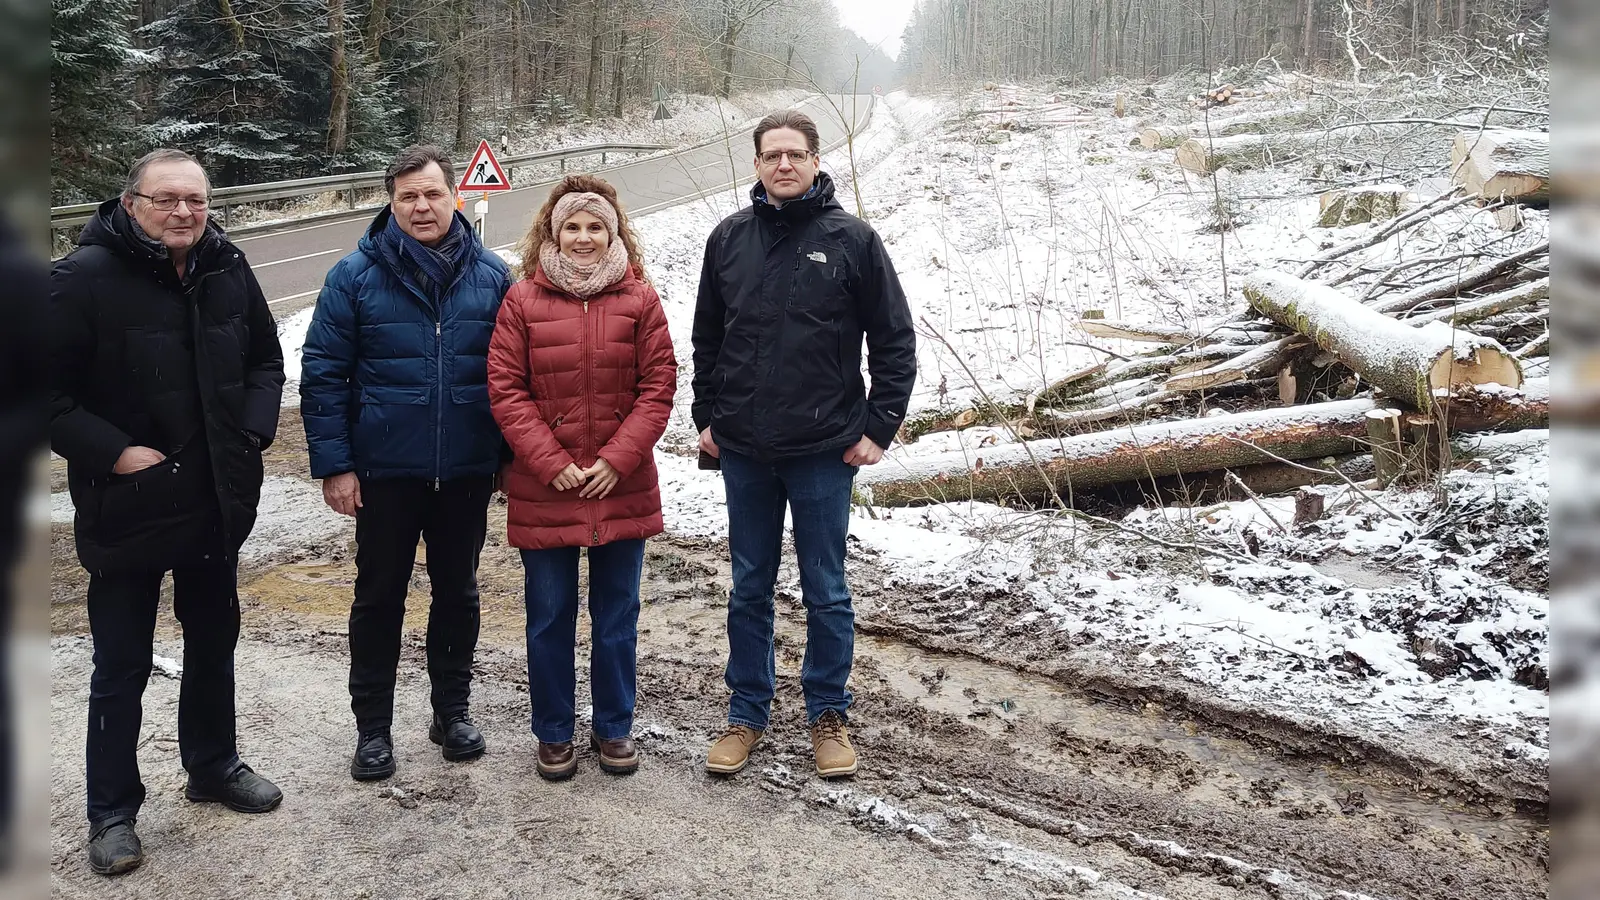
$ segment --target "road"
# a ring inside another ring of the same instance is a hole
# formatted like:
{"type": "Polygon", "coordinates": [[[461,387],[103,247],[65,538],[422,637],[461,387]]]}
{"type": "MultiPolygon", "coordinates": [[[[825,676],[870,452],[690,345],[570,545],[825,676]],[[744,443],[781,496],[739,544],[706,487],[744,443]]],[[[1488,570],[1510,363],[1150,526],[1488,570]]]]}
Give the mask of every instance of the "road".
{"type": "MultiPolygon", "coordinates": [[[[630,215],[638,216],[753,180],[752,129],[743,129],[699,145],[606,169],[603,176],[616,187],[630,215]]],[[[282,317],[312,303],[329,268],[354,249],[371,220],[364,217],[286,229],[235,239],[251,263],[276,316],[282,317]]],[[[548,181],[491,196],[485,243],[493,249],[508,248],[522,238],[555,181],[548,181]]],[[[797,106],[816,120],[825,149],[844,139],[848,126],[860,131],[869,121],[872,104],[870,95],[815,96],[797,106]]]]}

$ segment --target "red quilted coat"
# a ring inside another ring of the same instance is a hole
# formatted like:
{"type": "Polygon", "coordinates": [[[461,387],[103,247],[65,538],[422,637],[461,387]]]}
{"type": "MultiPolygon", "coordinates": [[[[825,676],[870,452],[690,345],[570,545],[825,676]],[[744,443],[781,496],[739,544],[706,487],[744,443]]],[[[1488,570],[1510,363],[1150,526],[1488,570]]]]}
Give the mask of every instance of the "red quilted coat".
{"type": "Polygon", "coordinates": [[[522,550],[595,545],[659,535],[664,527],[653,448],[666,429],[676,387],[676,363],[665,315],[657,292],[630,270],[621,281],[585,302],[560,290],[539,270],[511,287],[499,312],[488,353],[488,383],[493,414],[516,457],[505,489],[509,496],[508,540],[522,550]],[[550,484],[572,462],[585,469],[602,457],[619,473],[620,480],[605,499],[579,499],[582,486],[561,493],[550,484]]]}

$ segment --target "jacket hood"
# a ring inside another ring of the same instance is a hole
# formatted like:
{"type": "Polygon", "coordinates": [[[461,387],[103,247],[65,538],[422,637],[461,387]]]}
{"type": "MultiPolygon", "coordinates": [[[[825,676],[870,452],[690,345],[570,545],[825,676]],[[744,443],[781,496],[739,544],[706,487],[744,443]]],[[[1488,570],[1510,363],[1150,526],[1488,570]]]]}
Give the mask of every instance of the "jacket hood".
{"type": "MultiPolygon", "coordinates": [[[[141,265],[167,264],[169,257],[166,249],[147,240],[135,229],[133,220],[123,207],[119,196],[100,203],[93,217],[84,227],[78,239],[79,246],[100,246],[133,263],[141,265]]],[[[194,249],[196,272],[211,267],[220,259],[227,259],[222,251],[229,246],[225,232],[208,216],[203,235],[194,249]]]]}
{"type": "Polygon", "coordinates": [[[813,188],[806,196],[785,202],[781,207],[774,207],[768,199],[765,187],[759,180],[750,188],[750,195],[755,213],[781,221],[789,221],[808,218],[829,209],[843,209],[836,199],[835,183],[827,172],[819,171],[813,188]]]}

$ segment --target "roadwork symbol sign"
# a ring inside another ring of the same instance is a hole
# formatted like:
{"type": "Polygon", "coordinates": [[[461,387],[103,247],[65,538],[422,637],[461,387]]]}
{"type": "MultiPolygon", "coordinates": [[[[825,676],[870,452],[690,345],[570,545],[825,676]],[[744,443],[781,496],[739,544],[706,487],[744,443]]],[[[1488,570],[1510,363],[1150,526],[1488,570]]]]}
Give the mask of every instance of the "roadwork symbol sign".
{"type": "Polygon", "coordinates": [[[481,140],[458,185],[458,192],[483,192],[511,190],[511,184],[504,171],[492,152],[488,140],[481,140]]]}

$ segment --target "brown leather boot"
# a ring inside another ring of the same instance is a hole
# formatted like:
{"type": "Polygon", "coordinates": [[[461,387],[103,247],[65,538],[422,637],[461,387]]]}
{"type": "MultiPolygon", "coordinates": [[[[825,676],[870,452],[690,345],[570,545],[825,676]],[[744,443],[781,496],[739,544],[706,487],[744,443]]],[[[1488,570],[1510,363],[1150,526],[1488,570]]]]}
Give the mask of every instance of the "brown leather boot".
{"type": "Polygon", "coordinates": [[[824,778],[830,778],[854,775],[857,770],[857,757],[849,739],[844,719],[837,711],[829,710],[823,714],[812,727],[811,732],[817,774],[824,778]]]}
{"type": "Polygon", "coordinates": [[[598,754],[600,767],[605,772],[611,774],[631,774],[638,769],[639,759],[635,744],[630,735],[620,738],[603,740],[591,734],[591,749],[598,754]]]}
{"type": "Polygon", "coordinates": [[[539,741],[537,759],[537,770],[539,775],[546,780],[557,781],[569,778],[575,771],[577,764],[577,758],[571,741],[551,743],[539,741]]]}
{"type": "Polygon", "coordinates": [[[714,742],[709,751],[706,766],[708,772],[720,775],[730,775],[738,772],[747,764],[751,750],[760,742],[764,732],[743,725],[729,724],[719,738],[714,742]]]}

